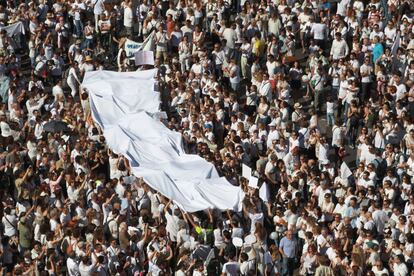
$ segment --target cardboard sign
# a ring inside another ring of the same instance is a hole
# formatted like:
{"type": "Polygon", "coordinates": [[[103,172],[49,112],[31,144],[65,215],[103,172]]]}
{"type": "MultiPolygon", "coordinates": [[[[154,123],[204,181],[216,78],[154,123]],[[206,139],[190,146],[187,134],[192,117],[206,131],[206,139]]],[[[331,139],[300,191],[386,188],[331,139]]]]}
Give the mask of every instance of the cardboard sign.
{"type": "Polygon", "coordinates": [[[139,51],[135,52],[135,65],[139,66],[144,65],[154,65],[154,55],[152,51],[139,51]]]}
{"type": "Polygon", "coordinates": [[[250,179],[250,178],[252,174],[252,169],[248,166],[244,164],[242,164],[242,177],[247,178],[245,179],[250,179]]]}

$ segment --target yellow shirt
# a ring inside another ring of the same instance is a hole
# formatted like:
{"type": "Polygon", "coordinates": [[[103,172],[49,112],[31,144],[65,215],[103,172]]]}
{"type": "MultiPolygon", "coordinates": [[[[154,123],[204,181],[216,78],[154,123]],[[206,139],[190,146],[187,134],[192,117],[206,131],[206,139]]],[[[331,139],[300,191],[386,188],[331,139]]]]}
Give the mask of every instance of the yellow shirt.
{"type": "Polygon", "coordinates": [[[258,56],[262,56],[264,53],[265,48],[265,44],[264,41],[259,39],[260,40],[256,40],[254,44],[254,53],[258,56]]]}

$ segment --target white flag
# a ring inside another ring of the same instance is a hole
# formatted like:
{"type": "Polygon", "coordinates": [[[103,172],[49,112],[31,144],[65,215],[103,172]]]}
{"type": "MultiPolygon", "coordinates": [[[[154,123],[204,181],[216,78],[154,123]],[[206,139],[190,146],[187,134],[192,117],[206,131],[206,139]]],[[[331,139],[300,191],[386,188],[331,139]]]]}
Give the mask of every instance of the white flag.
{"type": "Polygon", "coordinates": [[[268,189],[267,184],[268,183],[264,182],[259,190],[259,196],[264,202],[268,202],[269,198],[269,193],[268,189]]]}
{"type": "Polygon", "coordinates": [[[250,179],[250,178],[252,174],[252,169],[248,166],[244,164],[242,164],[242,177],[247,178],[245,179],[250,179]]]}
{"type": "Polygon", "coordinates": [[[341,178],[345,180],[345,179],[349,179],[347,178],[352,175],[352,172],[347,165],[346,162],[343,162],[341,165],[340,170],[340,174],[341,178]]]}
{"type": "Polygon", "coordinates": [[[143,45],[127,38],[124,44],[124,48],[126,55],[127,58],[132,60],[136,57],[134,55],[142,46],[143,45]]]}
{"type": "Polygon", "coordinates": [[[394,55],[394,57],[397,53],[397,51],[400,46],[401,39],[400,34],[401,33],[397,33],[396,38],[395,36],[394,42],[392,46],[391,51],[392,55],[394,55]]]}
{"type": "Polygon", "coordinates": [[[141,45],[141,47],[137,50],[142,51],[154,51],[155,49],[155,31],[153,31],[144,41],[141,45]]]}
{"type": "Polygon", "coordinates": [[[248,186],[252,188],[257,189],[258,187],[258,181],[259,179],[257,177],[251,176],[250,175],[249,182],[248,186]]]}

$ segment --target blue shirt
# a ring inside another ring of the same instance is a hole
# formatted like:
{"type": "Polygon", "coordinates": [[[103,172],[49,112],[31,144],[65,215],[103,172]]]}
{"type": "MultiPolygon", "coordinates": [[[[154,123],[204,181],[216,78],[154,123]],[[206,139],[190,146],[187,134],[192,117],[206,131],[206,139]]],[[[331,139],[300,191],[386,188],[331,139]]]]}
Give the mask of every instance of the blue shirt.
{"type": "Polygon", "coordinates": [[[279,247],[283,250],[284,254],[289,258],[293,258],[296,257],[296,253],[297,243],[296,239],[292,238],[292,240],[290,240],[286,237],[283,237],[280,242],[280,243],[279,247]]]}
{"type": "Polygon", "coordinates": [[[356,218],[359,214],[358,209],[354,208],[350,206],[346,208],[344,212],[344,217],[354,217],[351,221],[351,225],[352,227],[356,227],[356,218]]]}
{"type": "Polygon", "coordinates": [[[384,52],[384,49],[382,44],[380,43],[376,43],[373,49],[373,53],[372,51],[373,57],[373,62],[376,63],[376,62],[381,56],[384,52]]]}

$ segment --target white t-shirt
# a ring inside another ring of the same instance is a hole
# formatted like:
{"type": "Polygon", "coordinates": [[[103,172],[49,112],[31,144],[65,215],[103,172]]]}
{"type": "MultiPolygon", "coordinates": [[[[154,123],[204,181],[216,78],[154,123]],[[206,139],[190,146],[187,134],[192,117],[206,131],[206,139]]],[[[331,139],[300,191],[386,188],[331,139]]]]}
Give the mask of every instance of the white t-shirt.
{"type": "Polygon", "coordinates": [[[79,265],[79,271],[81,276],[88,276],[92,275],[92,272],[94,272],[94,268],[95,266],[93,264],[89,265],[82,264],[84,263],[82,261],[79,265]]]}
{"type": "Polygon", "coordinates": [[[166,229],[169,234],[170,239],[174,242],[176,241],[178,232],[179,231],[178,224],[179,218],[176,216],[172,215],[167,212],[166,211],[165,216],[167,222],[166,225],[166,229]]]}
{"type": "Polygon", "coordinates": [[[333,114],[334,112],[334,103],[332,102],[326,102],[326,110],[328,111],[325,111],[329,114],[333,114]]]}
{"type": "Polygon", "coordinates": [[[230,82],[233,83],[239,83],[240,81],[240,71],[238,66],[236,65],[229,65],[231,66],[230,69],[230,73],[233,74],[234,72],[234,76],[232,77],[230,77],[230,82]]]}
{"type": "Polygon", "coordinates": [[[129,7],[125,7],[124,12],[124,26],[127,27],[132,27],[133,21],[133,12],[131,8],[129,7]]]}
{"type": "Polygon", "coordinates": [[[327,26],[325,24],[319,23],[314,23],[311,29],[311,33],[312,33],[315,40],[324,40],[326,37],[327,26]]]}
{"type": "Polygon", "coordinates": [[[393,267],[394,271],[394,276],[406,276],[408,275],[408,271],[407,266],[403,263],[399,263],[401,264],[394,263],[393,267]]]}
{"type": "Polygon", "coordinates": [[[68,258],[66,263],[67,265],[67,272],[69,276],[78,276],[79,274],[79,266],[72,258],[68,258]]]}
{"type": "Polygon", "coordinates": [[[156,35],[156,50],[159,51],[167,51],[167,40],[166,33],[162,32],[157,32],[156,35]]]}
{"type": "Polygon", "coordinates": [[[226,273],[227,276],[235,276],[239,275],[240,264],[237,262],[233,261],[229,261],[223,265],[222,273],[226,273]]]}
{"type": "Polygon", "coordinates": [[[259,213],[253,214],[249,213],[249,217],[251,221],[251,225],[250,232],[253,233],[255,232],[255,227],[257,226],[255,226],[257,222],[263,222],[263,217],[264,219],[263,213],[259,213]]]}
{"type": "Polygon", "coordinates": [[[224,39],[226,39],[226,46],[231,49],[234,49],[235,47],[235,43],[237,39],[237,35],[235,31],[231,28],[225,28],[222,34],[224,39]]]}
{"type": "Polygon", "coordinates": [[[364,64],[360,67],[360,71],[362,75],[362,73],[367,73],[368,75],[361,78],[361,82],[364,83],[370,83],[371,81],[371,76],[370,76],[372,72],[372,67],[368,65],[364,64]]]}
{"type": "Polygon", "coordinates": [[[2,218],[2,222],[4,226],[4,235],[10,237],[11,237],[17,234],[16,228],[17,226],[17,219],[15,215],[6,215],[2,218]]]}
{"type": "Polygon", "coordinates": [[[105,10],[104,4],[104,0],[95,0],[94,3],[94,14],[97,15],[101,15],[105,10]]]}

